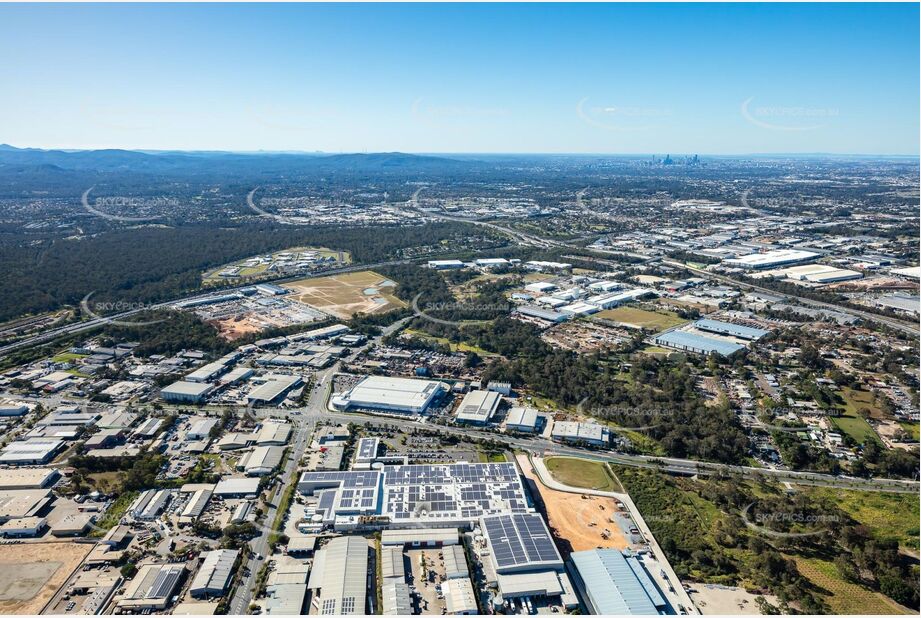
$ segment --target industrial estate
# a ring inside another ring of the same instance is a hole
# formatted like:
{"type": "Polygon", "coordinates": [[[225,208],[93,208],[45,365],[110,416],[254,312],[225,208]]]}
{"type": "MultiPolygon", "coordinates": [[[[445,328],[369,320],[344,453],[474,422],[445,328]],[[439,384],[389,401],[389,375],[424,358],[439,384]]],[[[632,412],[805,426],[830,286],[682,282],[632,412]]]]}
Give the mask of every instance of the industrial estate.
{"type": "MultiPolygon", "coordinates": [[[[341,252],[281,251],[210,271],[198,293],[146,312],[157,318],[144,327],[143,312],[101,319],[102,334],[81,334],[50,354],[9,366],[2,377],[4,434],[0,457],[2,498],[0,561],[0,594],[6,611],[60,614],[439,614],[536,613],[647,614],[751,613],[837,600],[792,595],[767,583],[719,585],[677,545],[673,527],[686,525],[661,499],[702,500],[693,484],[762,486],[789,521],[738,511],[755,544],[829,534],[797,516],[803,497],[828,500],[828,491],[874,496],[885,509],[917,494],[917,372],[891,355],[916,351],[917,290],[919,270],[872,234],[846,238],[805,230],[806,218],[710,204],[711,223],[664,227],[658,233],[603,234],[587,250],[561,245],[548,260],[489,253],[467,258],[435,258],[365,270],[341,252]],[[613,372],[614,383],[665,390],[662,367],[684,367],[694,416],[714,414],[731,429],[709,454],[703,444],[675,449],[675,423],[688,423],[682,401],[632,397],[610,405],[588,391],[556,393],[525,372],[502,367],[525,345],[603,363],[592,371],[613,372]],[[185,318],[214,330],[203,348],[147,340],[185,318]],[[849,303],[813,302],[821,290],[856,290],[849,303]],[[510,341],[500,345],[486,337],[500,324],[510,341]],[[885,370],[874,361],[874,346],[888,349],[885,370]],[[235,281],[245,268],[258,268],[259,277],[235,281]]],[[[912,600],[879,596],[875,607],[887,612],[910,611],[912,600]]],[[[507,228],[523,249],[543,246],[545,240],[507,228]]],[[[833,517],[855,517],[853,525],[873,525],[841,502],[833,517]]],[[[419,200],[405,207],[438,218],[437,206],[419,200]]],[[[916,548],[918,538],[902,537],[896,544],[916,548]]],[[[793,559],[805,578],[811,563],[793,559]]]]}
{"type": "Polygon", "coordinates": [[[579,615],[617,616],[916,615],[921,611],[921,495],[919,491],[921,268],[919,254],[918,63],[918,3],[737,4],[259,4],[28,5],[0,4],[5,63],[0,177],[0,615],[328,616],[579,615]],[[909,144],[908,154],[814,154],[883,151],[891,144],[909,144]]]}

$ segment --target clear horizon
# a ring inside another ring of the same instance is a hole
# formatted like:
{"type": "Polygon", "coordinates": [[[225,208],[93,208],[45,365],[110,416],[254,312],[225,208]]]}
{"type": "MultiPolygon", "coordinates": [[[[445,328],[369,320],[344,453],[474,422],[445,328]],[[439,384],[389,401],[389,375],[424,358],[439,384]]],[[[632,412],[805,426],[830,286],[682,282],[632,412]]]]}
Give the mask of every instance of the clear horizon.
{"type": "Polygon", "coordinates": [[[740,156],[919,156],[919,6],[907,4],[597,4],[225,5],[0,5],[0,54],[13,60],[0,68],[7,95],[0,102],[0,142],[24,148],[323,153],[401,152],[419,154],[665,155],[740,156]]]}

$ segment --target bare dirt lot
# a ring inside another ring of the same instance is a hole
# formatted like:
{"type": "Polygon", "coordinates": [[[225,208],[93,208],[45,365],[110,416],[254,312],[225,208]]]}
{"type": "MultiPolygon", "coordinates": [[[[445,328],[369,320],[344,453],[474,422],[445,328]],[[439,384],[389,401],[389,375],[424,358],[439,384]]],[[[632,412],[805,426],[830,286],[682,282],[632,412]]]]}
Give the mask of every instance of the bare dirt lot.
{"type": "Polygon", "coordinates": [[[58,589],[67,579],[91,549],[93,545],[68,542],[51,542],[49,543],[26,543],[6,545],[0,545],[0,614],[38,614],[58,589]]]}
{"type": "Polygon", "coordinates": [[[610,521],[617,508],[616,501],[612,498],[589,496],[583,499],[580,495],[551,489],[543,485],[533,470],[526,456],[518,456],[518,462],[526,477],[533,480],[539,491],[547,513],[550,528],[558,538],[568,541],[571,551],[591,550],[599,547],[625,549],[629,547],[629,543],[618,524],[610,521]],[[605,539],[601,533],[607,529],[611,534],[605,539]]]}
{"type": "MultiPolygon", "coordinates": [[[[691,594],[692,599],[703,615],[760,615],[761,613],[755,600],[758,595],[749,592],[742,588],[725,586],[694,584],[694,588],[697,592],[691,594]]],[[[773,604],[778,604],[778,599],[772,595],[762,595],[773,604]]]]}
{"type": "Polygon", "coordinates": [[[395,283],[372,271],[361,271],[339,275],[306,279],[285,284],[284,286],[294,291],[295,298],[302,303],[315,307],[343,319],[348,319],[357,313],[374,314],[383,313],[392,309],[406,305],[394,296],[395,283]]]}
{"type": "Polygon", "coordinates": [[[231,318],[214,321],[214,324],[224,338],[233,341],[252,333],[260,332],[264,327],[264,325],[254,321],[248,317],[231,318]]]}

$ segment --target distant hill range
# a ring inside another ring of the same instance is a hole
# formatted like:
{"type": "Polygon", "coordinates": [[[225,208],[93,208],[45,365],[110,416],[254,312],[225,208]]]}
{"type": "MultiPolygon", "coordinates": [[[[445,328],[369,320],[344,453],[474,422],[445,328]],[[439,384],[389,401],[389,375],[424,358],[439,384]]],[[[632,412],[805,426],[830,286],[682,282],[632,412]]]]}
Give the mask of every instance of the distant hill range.
{"type": "Polygon", "coordinates": [[[15,170],[51,173],[58,171],[124,172],[179,175],[188,174],[192,175],[221,173],[270,174],[276,173],[365,174],[393,173],[398,174],[441,174],[482,168],[485,164],[476,160],[398,153],[341,154],[287,153],[175,152],[146,152],[114,149],[96,150],[45,150],[29,148],[17,148],[3,143],[0,147],[0,170],[9,173],[15,170]]]}

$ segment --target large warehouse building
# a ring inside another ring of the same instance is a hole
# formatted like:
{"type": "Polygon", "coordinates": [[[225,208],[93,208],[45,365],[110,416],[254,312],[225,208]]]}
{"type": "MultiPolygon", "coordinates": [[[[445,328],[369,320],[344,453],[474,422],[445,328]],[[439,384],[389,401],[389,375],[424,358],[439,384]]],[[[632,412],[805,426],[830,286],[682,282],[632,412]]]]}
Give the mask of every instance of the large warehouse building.
{"type": "Polygon", "coordinates": [[[501,401],[501,395],[497,392],[481,390],[475,390],[466,394],[459,406],[456,412],[456,422],[477,425],[484,425],[492,419],[496,412],[501,401]]]}
{"type": "Polygon", "coordinates": [[[316,552],[307,588],[315,592],[311,600],[318,614],[327,615],[361,615],[367,613],[366,604],[367,577],[369,545],[365,537],[345,536],[332,539],[321,549],[316,552]]]}
{"type": "Polygon", "coordinates": [[[594,550],[575,552],[570,555],[575,583],[587,607],[588,613],[602,615],[646,615],[675,614],[674,610],[669,606],[643,566],[635,556],[624,556],[618,549],[596,549],[594,550]]]}
{"type": "Polygon", "coordinates": [[[56,438],[29,438],[25,440],[14,440],[0,451],[0,464],[19,465],[33,465],[46,463],[54,458],[64,447],[64,440],[56,438]]]}
{"type": "Polygon", "coordinates": [[[204,561],[201,567],[191,583],[190,594],[194,597],[212,597],[223,596],[227,591],[240,550],[220,549],[203,553],[204,561]]]}
{"type": "Polygon", "coordinates": [[[0,491],[19,489],[37,489],[49,486],[60,477],[59,471],[54,468],[18,468],[14,469],[4,469],[0,470],[0,491]]]}
{"type": "Polygon", "coordinates": [[[284,447],[274,446],[257,446],[251,451],[241,456],[236,465],[237,469],[244,471],[247,476],[264,476],[272,473],[281,463],[284,452],[284,447]]]}
{"type": "Polygon", "coordinates": [[[172,401],[184,403],[200,403],[214,388],[212,384],[184,381],[177,381],[161,389],[161,397],[166,401],[172,401]]]}
{"type": "Polygon", "coordinates": [[[302,380],[299,376],[288,375],[284,374],[270,374],[260,377],[261,384],[250,391],[247,395],[247,401],[251,404],[267,404],[281,399],[284,394],[301,384],[302,380]]]}
{"type": "Polygon", "coordinates": [[[0,493],[0,524],[13,519],[18,519],[35,516],[45,508],[53,499],[50,489],[20,489],[6,490],[0,493]]]}
{"type": "Polygon", "coordinates": [[[303,472],[298,484],[300,493],[319,496],[317,512],[322,515],[324,524],[335,527],[350,527],[359,516],[382,516],[390,519],[390,528],[446,528],[471,527],[481,516],[500,513],[531,512],[517,467],[512,463],[486,463],[458,464],[406,465],[388,466],[381,470],[322,472],[303,472]]]}
{"type": "Polygon", "coordinates": [[[783,249],[750,254],[734,258],[725,259],[722,263],[729,266],[733,266],[751,270],[757,270],[777,267],[805,262],[812,260],[819,257],[818,253],[807,251],[791,249],[783,249]]]}
{"type": "Polygon", "coordinates": [[[141,567],[133,579],[127,583],[125,591],[116,607],[124,613],[139,613],[165,609],[179,587],[185,574],[185,563],[171,563],[169,564],[148,564],[141,567]]]}
{"type": "Polygon", "coordinates": [[[450,390],[446,384],[436,381],[380,376],[367,376],[358,382],[355,386],[331,399],[332,407],[339,410],[357,409],[369,409],[400,413],[423,414],[429,406],[450,390]]]}
{"type": "Polygon", "coordinates": [[[480,519],[480,527],[488,549],[490,568],[485,569],[487,582],[496,586],[503,600],[527,597],[559,597],[562,605],[569,608],[579,605],[572,584],[564,569],[564,562],[541,515],[537,513],[518,513],[487,516],[480,519]]]}
{"type": "Polygon", "coordinates": [[[733,337],[749,341],[755,341],[769,334],[769,331],[761,329],[732,323],[709,319],[699,319],[692,325],[696,328],[700,330],[733,337]]]}
{"type": "Polygon", "coordinates": [[[745,346],[726,339],[722,339],[682,330],[671,330],[658,335],[654,340],[656,344],[673,349],[706,355],[713,353],[728,356],[745,348],[745,346]]]}
{"type": "Polygon", "coordinates": [[[610,442],[610,432],[606,426],[601,425],[594,423],[570,421],[558,421],[553,424],[551,431],[551,436],[553,440],[563,442],[576,443],[584,443],[595,446],[607,446],[610,442]]]}

